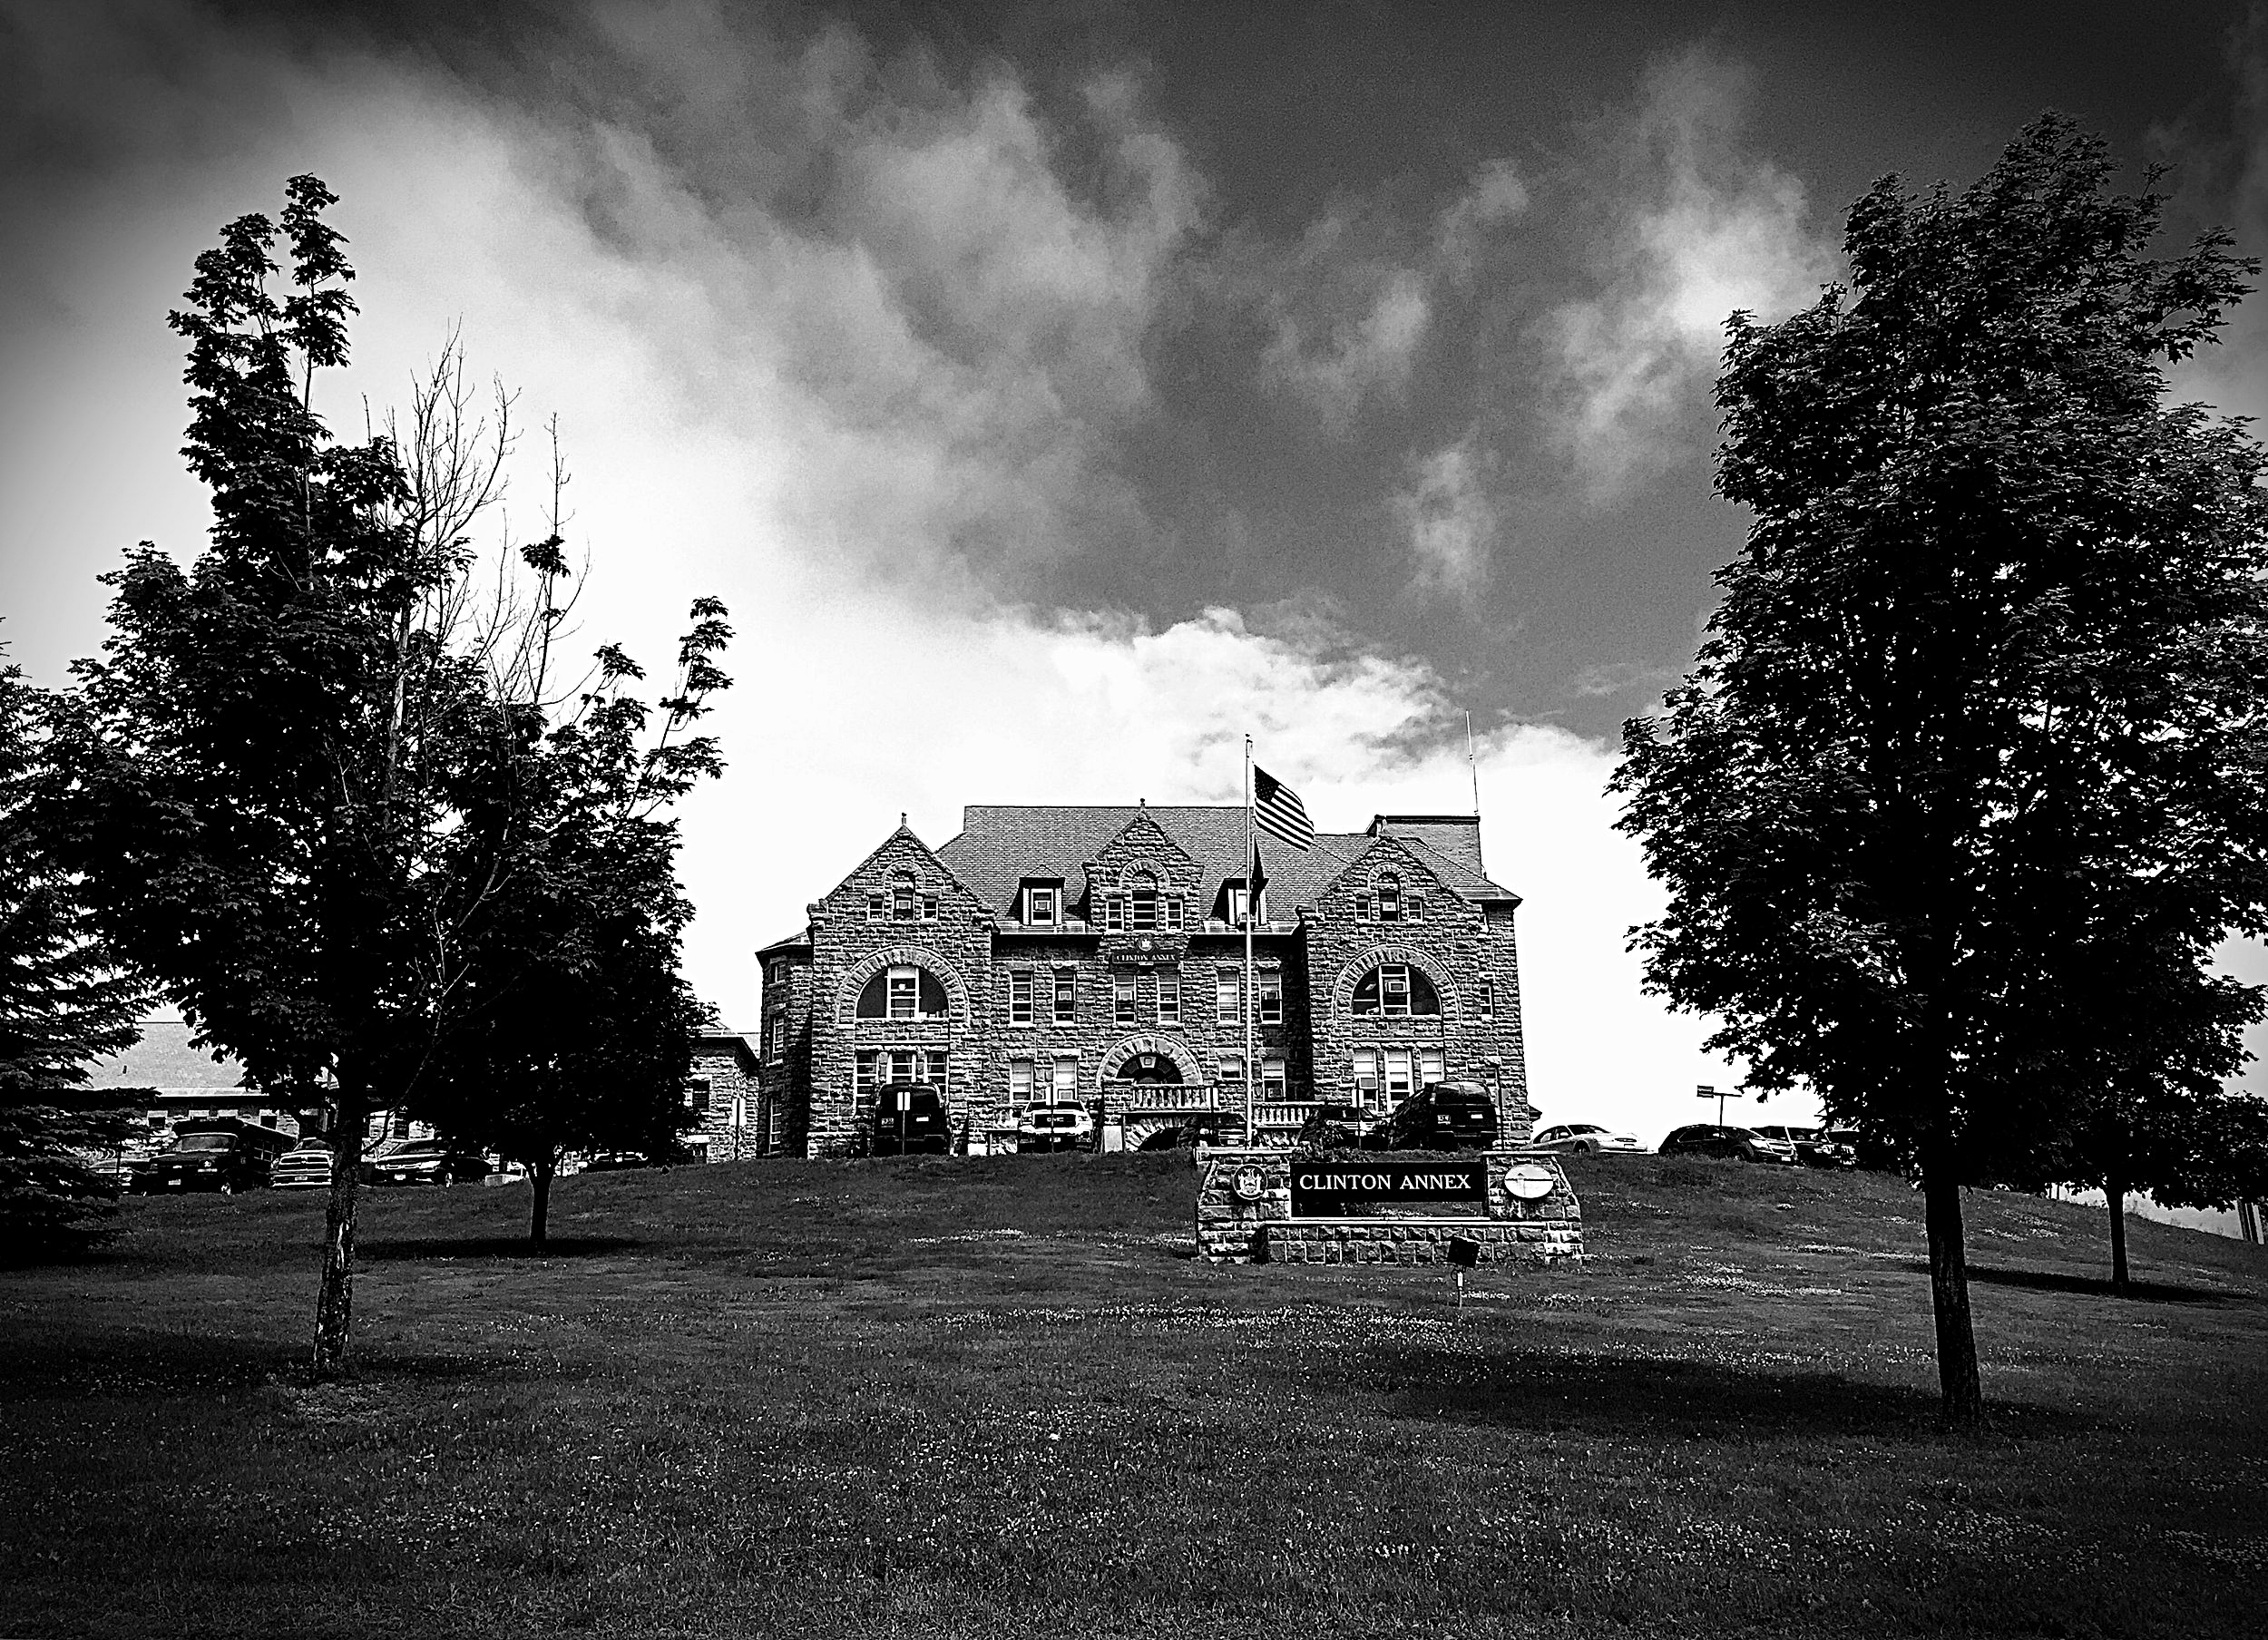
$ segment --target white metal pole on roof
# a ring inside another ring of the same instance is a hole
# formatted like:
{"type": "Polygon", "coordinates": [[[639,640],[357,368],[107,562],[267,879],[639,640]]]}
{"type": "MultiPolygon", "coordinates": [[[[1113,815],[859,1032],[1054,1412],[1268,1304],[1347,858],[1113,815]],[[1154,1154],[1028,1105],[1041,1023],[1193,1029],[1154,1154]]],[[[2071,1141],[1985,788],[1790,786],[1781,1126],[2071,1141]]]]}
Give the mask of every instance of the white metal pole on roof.
{"type": "Polygon", "coordinates": [[[1256,1131],[1254,1123],[1253,1088],[1257,1070],[1254,1059],[1254,924],[1258,914],[1252,862],[1255,857],[1253,821],[1252,737],[1245,737],[1245,973],[1240,1001],[1244,1018],[1244,1097],[1246,1146],[1256,1144],[1256,1131]]]}
{"type": "Polygon", "coordinates": [[[1481,811],[1480,796],[1477,776],[1477,762],[1474,756],[1474,748],[1470,709],[1464,712],[1468,743],[1468,761],[1472,790],[1474,817],[1478,820],[1481,811]]]}

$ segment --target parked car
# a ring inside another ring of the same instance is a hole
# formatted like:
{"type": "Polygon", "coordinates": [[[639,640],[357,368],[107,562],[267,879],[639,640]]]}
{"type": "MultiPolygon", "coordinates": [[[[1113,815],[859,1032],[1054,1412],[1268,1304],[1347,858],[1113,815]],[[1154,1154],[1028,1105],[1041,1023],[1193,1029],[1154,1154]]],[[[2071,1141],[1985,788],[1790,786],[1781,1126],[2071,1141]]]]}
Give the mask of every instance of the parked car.
{"type": "Polygon", "coordinates": [[[327,1139],[311,1135],[276,1160],[270,1167],[269,1182],[272,1187],[281,1189],[308,1188],[328,1188],[333,1179],[335,1157],[327,1139]]]}
{"type": "Polygon", "coordinates": [[[1484,1088],[1472,1081],[1429,1084],[1401,1102],[1383,1121],[1364,1137],[1363,1148],[1458,1150],[1491,1148],[1498,1143],[1499,1132],[1496,1107],[1484,1088]]]}
{"type": "Polygon", "coordinates": [[[489,1171],[486,1158],[479,1153],[455,1147],[439,1139],[411,1139],[362,1163],[363,1183],[374,1186],[401,1186],[423,1185],[451,1186],[460,1183],[480,1183],[489,1171]]]}
{"type": "Polygon", "coordinates": [[[1164,1128],[1144,1139],[1138,1148],[1142,1151],[1158,1151],[1208,1146],[1239,1147],[1246,1143],[1246,1125],[1242,1114],[1226,1111],[1203,1111],[1194,1113],[1177,1126],[1164,1128]]]}
{"type": "Polygon", "coordinates": [[[1783,1140],[1793,1145],[1797,1158],[1803,1165],[1825,1167],[1854,1167],[1857,1164],[1857,1152],[1853,1147],[1836,1140],[1815,1127],[1775,1125],[1759,1125],[1755,1131],[1765,1139],[1783,1140]]]}
{"type": "Polygon", "coordinates": [[[1031,1107],[1017,1124],[1017,1141],[1019,1152],[1036,1152],[1091,1147],[1096,1137],[1092,1115],[1081,1105],[1058,1105],[1031,1107]]]}
{"type": "Polygon", "coordinates": [[[1322,1149],[1358,1148],[1374,1124],[1371,1113],[1359,1105],[1322,1105],[1310,1114],[1297,1132],[1295,1142],[1299,1147],[1322,1149]]]}
{"type": "Polygon", "coordinates": [[[879,1088],[866,1137],[866,1153],[876,1157],[907,1154],[948,1154],[951,1148],[952,1136],[950,1115],[943,1092],[933,1085],[923,1083],[894,1083],[879,1088]]]}
{"type": "Polygon", "coordinates": [[[1569,1123],[1551,1126],[1538,1131],[1530,1141],[1529,1147],[1577,1155],[1608,1152],[1645,1152],[1647,1148],[1634,1134],[1619,1133],[1592,1123],[1569,1123]]]}
{"type": "Polygon", "coordinates": [[[1663,1155],[1705,1155],[1752,1162],[1794,1165],[1797,1162],[1794,1145],[1785,1140],[1768,1139],[1750,1129],[1735,1127],[1701,1124],[1677,1128],[1664,1139],[1658,1152],[1663,1155]]]}
{"type": "Polygon", "coordinates": [[[206,1191],[230,1194],[240,1190],[263,1187],[268,1184],[269,1162],[291,1140],[274,1130],[232,1121],[178,1129],[171,1147],[155,1156],[132,1186],[139,1194],[181,1194],[206,1191]]]}

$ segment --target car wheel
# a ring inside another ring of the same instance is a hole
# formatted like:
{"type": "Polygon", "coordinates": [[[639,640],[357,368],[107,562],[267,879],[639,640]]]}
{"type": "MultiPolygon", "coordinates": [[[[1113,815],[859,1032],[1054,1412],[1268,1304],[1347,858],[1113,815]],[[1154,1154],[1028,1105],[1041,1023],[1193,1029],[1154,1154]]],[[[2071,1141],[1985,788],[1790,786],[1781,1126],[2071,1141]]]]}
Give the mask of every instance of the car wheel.
{"type": "Polygon", "coordinates": [[[1595,1147],[1586,1142],[1579,1142],[1571,1147],[1573,1155],[1588,1155],[1592,1154],[1595,1147]]]}

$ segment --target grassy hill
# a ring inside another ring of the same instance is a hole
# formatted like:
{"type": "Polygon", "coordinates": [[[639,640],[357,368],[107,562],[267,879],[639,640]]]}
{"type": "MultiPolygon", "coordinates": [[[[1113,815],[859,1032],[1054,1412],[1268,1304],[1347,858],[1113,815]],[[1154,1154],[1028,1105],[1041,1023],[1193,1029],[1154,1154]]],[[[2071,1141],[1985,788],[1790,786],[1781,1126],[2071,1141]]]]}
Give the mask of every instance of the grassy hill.
{"type": "Polygon", "coordinates": [[[1974,1440],[1938,1432],[1919,1200],[1898,1181],[1641,1157],[1575,1163],[1592,1255],[1583,1269],[1479,1272],[1460,1313],[1446,1274],[1391,1269],[1203,1266],[1189,1256],[1191,1175],[1186,1156],[822,1164],[774,1162],[563,1180],[549,1257],[526,1254],[524,1187],[383,1194],[367,1201],[352,1377],[317,1386],[297,1366],[311,1331],[319,1199],[264,1196],[130,1203],[119,1248],[93,1265],[0,1274],[0,1633],[1041,1635],[2246,1635],[2268,1629],[2268,1254],[2236,1243],[2136,1223],[2136,1298],[2107,1295],[2101,1214],[2009,1195],[1970,1197],[1975,1298],[1992,1428],[1974,1440]]]}

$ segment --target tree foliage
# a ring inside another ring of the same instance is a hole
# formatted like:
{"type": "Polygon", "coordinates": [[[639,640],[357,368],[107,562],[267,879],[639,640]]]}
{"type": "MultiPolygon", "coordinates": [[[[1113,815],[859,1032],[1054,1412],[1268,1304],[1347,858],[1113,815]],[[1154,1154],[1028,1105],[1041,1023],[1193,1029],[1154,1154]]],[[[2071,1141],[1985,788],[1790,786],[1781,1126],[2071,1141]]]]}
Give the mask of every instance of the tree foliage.
{"type": "Polygon", "coordinates": [[[23,680],[18,668],[0,665],[0,1243],[11,1258],[48,1258],[85,1251],[107,1236],[117,1186],[91,1171],[89,1155],[121,1145],[139,1111],[112,1091],[88,1088],[87,1065],[133,1043],[143,991],[133,977],[122,972],[91,925],[78,882],[52,859],[39,833],[39,797],[48,767],[54,708],[52,700],[23,680]]]}
{"type": "Polygon", "coordinates": [[[534,600],[483,597],[468,527],[498,493],[511,401],[500,394],[494,426],[470,420],[455,342],[415,395],[406,446],[393,430],[337,444],[314,405],[317,380],[347,362],[350,268],[323,213],[336,200],[317,178],[293,178],[279,225],[255,214],[229,224],[170,323],[187,339],[191,417],[184,455],[210,492],[214,522],[205,549],[187,570],[147,542],[118,571],[104,658],[80,665],[82,700],[61,836],[91,883],[99,921],[122,953],[159,981],[205,1039],[234,1053],[262,1085],[334,1108],[335,1168],[317,1327],[317,1364],[336,1364],[348,1337],[360,1147],[368,1113],[415,1101],[483,952],[495,949],[491,922],[528,850],[521,767],[546,726],[545,671],[561,611],[550,591],[565,565],[556,534],[528,552],[543,564],[534,600]]]}
{"type": "Polygon", "coordinates": [[[1671,900],[1662,919],[1635,932],[1653,989],[1721,1020],[1711,1046],[1749,1059],[1761,1087],[1813,1087],[1832,1118],[1897,1144],[1924,1180],[1941,1380],[1949,1415],[1971,1418],[1980,1405],[1960,1220],[1960,1181],[2035,1151],[2082,1095],[2144,1069],[2161,1085],[2197,1086],[2216,1072],[2259,1000],[2209,975],[2209,952],[2227,929],[2261,926],[2268,836],[2260,803],[2265,680],[2262,452],[2240,427],[2165,402],[2165,367],[2210,339],[2252,268],[2215,233],[2170,260],[2151,258],[2162,197],[2115,195],[2104,145],[2052,115],[2028,130],[1974,187],[1917,195],[1885,179],[1848,216],[1849,283],[1776,326],[1734,316],[1718,395],[1725,428],[1717,489],[1755,516],[1692,675],[1669,696],[1665,718],[1631,722],[1615,789],[1671,900]],[[2117,962],[2138,960],[2167,1012],[2102,1009],[2117,962]]]}

